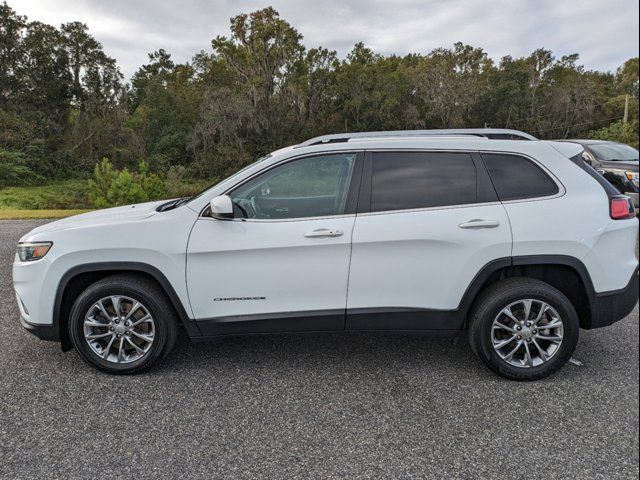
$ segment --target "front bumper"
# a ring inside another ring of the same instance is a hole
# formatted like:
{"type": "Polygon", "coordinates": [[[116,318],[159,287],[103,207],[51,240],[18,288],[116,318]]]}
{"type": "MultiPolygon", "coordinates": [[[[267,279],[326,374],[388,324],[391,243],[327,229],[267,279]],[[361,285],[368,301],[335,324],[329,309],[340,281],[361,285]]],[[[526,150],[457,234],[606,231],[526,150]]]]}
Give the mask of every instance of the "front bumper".
{"type": "Polygon", "coordinates": [[[598,293],[593,296],[591,300],[591,319],[590,328],[598,328],[608,326],[618,321],[623,319],[634,309],[639,297],[639,267],[636,268],[626,287],[620,290],[609,292],[598,293]]]}
{"type": "Polygon", "coordinates": [[[39,324],[35,324],[29,323],[21,314],[20,319],[21,325],[29,332],[33,334],[37,337],[42,340],[55,341],[59,342],[60,340],[59,331],[58,327],[50,324],[46,325],[39,324]]]}

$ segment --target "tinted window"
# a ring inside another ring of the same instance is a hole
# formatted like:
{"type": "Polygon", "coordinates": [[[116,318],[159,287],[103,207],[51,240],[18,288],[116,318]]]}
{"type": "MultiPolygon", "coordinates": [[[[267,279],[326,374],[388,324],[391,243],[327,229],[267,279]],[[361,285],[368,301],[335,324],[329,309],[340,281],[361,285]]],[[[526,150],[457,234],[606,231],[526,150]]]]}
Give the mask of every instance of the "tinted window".
{"type": "Polygon", "coordinates": [[[234,190],[230,195],[234,203],[236,217],[258,219],[282,219],[336,215],[344,213],[350,180],[356,156],[355,153],[308,157],[293,161],[267,171],[234,190]]]}
{"type": "Polygon", "coordinates": [[[371,211],[382,211],[421,208],[474,203],[477,201],[477,176],[475,166],[470,155],[461,153],[384,152],[372,153],[372,176],[371,211]]]}
{"type": "Polygon", "coordinates": [[[499,198],[503,201],[510,200],[532,198],[553,195],[559,191],[557,186],[542,169],[529,160],[519,156],[503,154],[483,154],[483,158],[491,177],[499,198]]]}

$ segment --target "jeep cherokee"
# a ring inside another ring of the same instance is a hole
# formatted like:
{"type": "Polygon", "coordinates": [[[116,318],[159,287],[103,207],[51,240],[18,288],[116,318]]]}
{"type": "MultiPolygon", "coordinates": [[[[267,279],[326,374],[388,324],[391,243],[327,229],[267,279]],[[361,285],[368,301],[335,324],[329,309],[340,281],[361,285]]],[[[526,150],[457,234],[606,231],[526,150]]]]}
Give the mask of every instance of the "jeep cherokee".
{"type": "Polygon", "coordinates": [[[133,373],[147,368],[170,352],[180,327],[195,341],[230,335],[319,332],[389,331],[410,334],[454,335],[466,330],[472,349],[491,370],[513,380],[535,380],[555,372],[570,359],[581,329],[604,327],[627,316],[638,299],[637,220],[632,202],[583,161],[583,147],[572,143],[542,141],[513,130],[473,129],[467,130],[376,132],[323,136],[274,152],[195,197],[112,208],[72,217],[38,227],[20,239],[12,271],[22,325],[42,339],[60,341],[64,351],[73,348],[92,366],[111,373],[133,373]]]}

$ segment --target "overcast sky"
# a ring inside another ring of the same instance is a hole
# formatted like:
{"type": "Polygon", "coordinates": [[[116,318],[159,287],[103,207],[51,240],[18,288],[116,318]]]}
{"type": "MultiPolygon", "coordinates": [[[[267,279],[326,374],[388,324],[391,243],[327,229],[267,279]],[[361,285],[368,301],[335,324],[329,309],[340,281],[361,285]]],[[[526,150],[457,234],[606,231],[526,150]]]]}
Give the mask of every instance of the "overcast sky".
{"type": "Polygon", "coordinates": [[[220,34],[228,35],[230,17],[271,5],[304,36],[303,42],[307,47],[322,46],[336,50],[342,58],[356,42],[362,41],[376,52],[387,54],[426,53],[437,47],[448,47],[459,41],[482,47],[496,60],[504,55],[523,56],[540,47],[550,49],[558,56],[577,52],[586,68],[612,71],[628,58],[639,55],[639,0],[376,0],[275,0],[269,1],[211,0],[7,0],[19,14],[57,26],[77,19],[87,24],[91,32],[104,46],[107,54],[116,58],[127,80],[147,58],[147,53],[162,48],[170,52],[177,62],[187,61],[200,50],[211,51],[210,40],[220,34]]]}

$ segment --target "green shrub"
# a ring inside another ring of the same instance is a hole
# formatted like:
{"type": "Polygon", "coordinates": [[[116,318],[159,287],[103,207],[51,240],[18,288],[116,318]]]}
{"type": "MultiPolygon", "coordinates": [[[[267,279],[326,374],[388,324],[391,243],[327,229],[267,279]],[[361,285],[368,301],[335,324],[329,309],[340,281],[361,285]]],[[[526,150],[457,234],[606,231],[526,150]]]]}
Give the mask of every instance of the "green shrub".
{"type": "Polygon", "coordinates": [[[21,152],[6,150],[0,147],[0,188],[8,186],[19,186],[32,185],[42,179],[42,177],[33,172],[28,166],[25,157],[21,152]]]}
{"type": "Polygon", "coordinates": [[[149,200],[159,199],[166,195],[166,188],[164,180],[154,173],[150,173],[148,163],[142,160],[139,164],[137,176],[142,190],[146,195],[149,200]]]}
{"type": "Polygon", "coordinates": [[[124,205],[135,203],[146,202],[150,198],[146,194],[141,184],[126,167],[118,173],[109,188],[106,199],[107,204],[100,204],[96,202],[95,206],[98,207],[124,205]]]}
{"type": "Polygon", "coordinates": [[[115,171],[107,158],[103,158],[101,162],[95,165],[93,178],[88,181],[89,191],[89,196],[92,204],[99,209],[108,206],[108,200],[110,188],[117,178],[119,172],[115,171]]]}
{"type": "Polygon", "coordinates": [[[155,174],[149,172],[148,164],[144,161],[140,162],[138,172],[131,172],[126,168],[119,171],[114,169],[108,159],[104,158],[101,163],[95,165],[93,178],[88,183],[90,200],[95,208],[102,208],[144,202],[161,198],[166,194],[165,185],[163,180],[155,174]]]}
{"type": "Polygon", "coordinates": [[[186,168],[183,166],[177,165],[179,166],[172,166],[168,169],[165,182],[167,191],[168,197],[173,198],[177,198],[181,196],[181,188],[183,184],[184,179],[186,175],[186,168]]]}
{"type": "Polygon", "coordinates": [[[626,144],[638,149],[639,145],[638,120],[635,120],[626,124],[621,121],[615,122],[606,127],[596,130],[589,131],[589,138],[596,139],[614,141],[626,144]]]}
{"type": "Polygon", "coordinates": [[[167,196],[169,198],[191,197],[196,195],[208,187],[218,182],[218,178],[206,179],[198,179],[188,178],[187,169],[183,166],[177,165],[179,166],[171,166],[167,172],[165,181],[167,196]]]}

